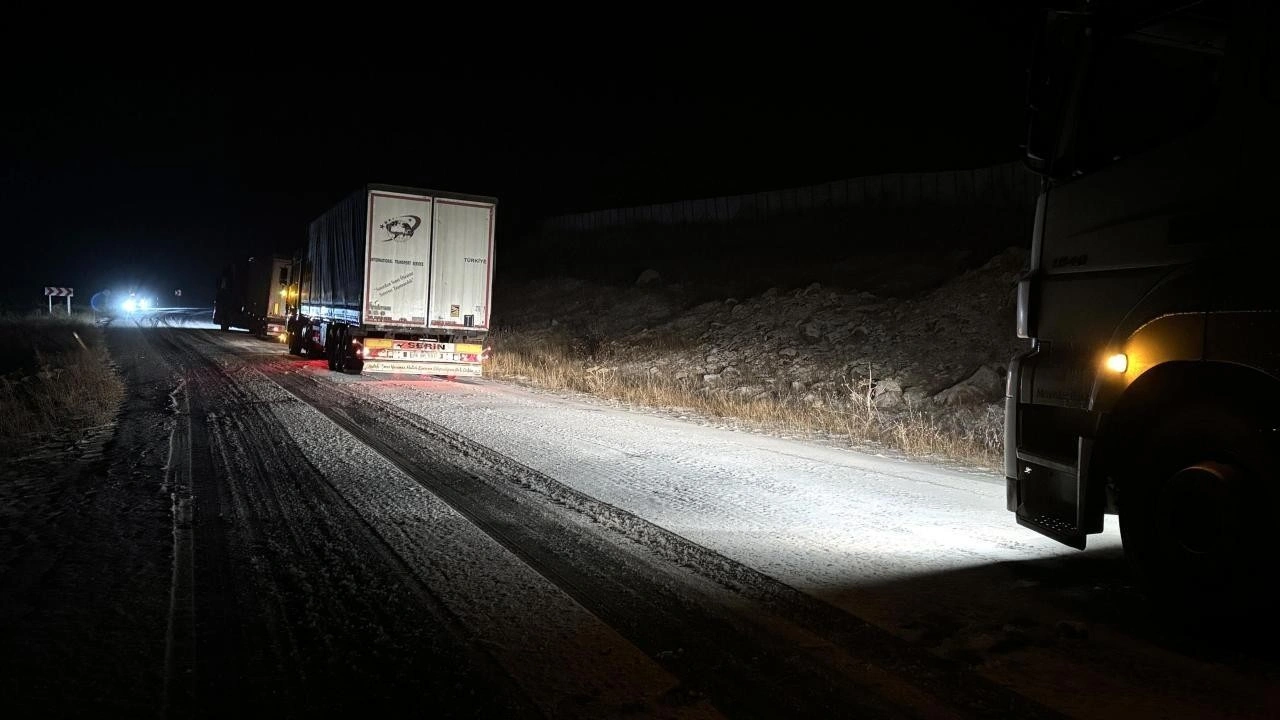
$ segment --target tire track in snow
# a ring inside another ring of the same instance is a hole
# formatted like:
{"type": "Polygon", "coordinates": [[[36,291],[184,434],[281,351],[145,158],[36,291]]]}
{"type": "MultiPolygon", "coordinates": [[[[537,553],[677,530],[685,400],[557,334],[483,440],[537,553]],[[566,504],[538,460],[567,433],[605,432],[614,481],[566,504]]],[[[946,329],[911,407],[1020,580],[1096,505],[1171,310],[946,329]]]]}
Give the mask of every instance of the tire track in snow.
{"type": "MultiPolygon", "coordinates": [[[[457,694],[455,667],[468,667],[453,653],[453,669],[413,666],[412,682],[425,685],[417,698],[388,695],[390,683],[405,676],[393,665],[370,677],[356,677],[367,644],[377,653],[389,650],[387,640],[435,646],[412,627],[424,627],[413,610],[398,595],[380,587],[378,555],[350,537],[296,536],[297,527],[336,522],[350,528],[349,518],[310,514],[302,503],[272,503],[275,483],[297,484],[316,471],[293,449],[299,474],[278,473],[263,462],[291,449],[275,421],[262,414],[263,405],[243,393],[225,367],[190,346],[181,330],[158,334],[157,346],[184,368],[189,406],[195,561],[193,715],[227,717],[239,714],[304,714],[384,710],[395,711],[434,697],[448,708],[455,701],[475,703],[471,712],[527,716],[518,706],[500,706],[502,682],[489,681],[492,698],[457,694]],[[350,620],[372,630],[353,642],[350,620]],[[306,669],[328,671],[321,684],[307,674],[306,669]],[[367,573],[364,578],[349,578],[344,567],[367,573]],[[312,550],[329,555],[322,559],[307,556],[312,550]],[[358,608],[336,607],[354,599],[358,608]]],[[[413,660],[413,651],[387,657],[387,662],[413,660]]]]}
{"type": "Polygon", "coordinates": [[[172,570],[169,608],[166,635],[161,717],[188,717],[192,714],[195,640],[194,635],[194,583],[190,436],[190,414],[184,387],[186,381],[181,379],[169,396],[174,417],[170,435],[169,455],[166,463],[164,485],[171,499],[173,529],[172,570]]]}
{"type": "MultiPolygon", "coordinates": [[[[204,364],[225,378],[221,385],[229,396],[222,405],[224,414],[234,413],[236,418],[218,418],[220,424],[244,421],[249,432],[228,432],[226,437],[243,439],[250,447],[231,456],[248,459],[257,445],[266,461],[306,467],[297,477],[273,467],[269,477],[261,477],[241,461],[242,485],[273,483],[289,515],[265,526],[297,524],[333,526],[364,535],[359,557],[317,563],[322,568],[359,562],[362,577],[336,580],[340,586],[309,588],[305,595],[319,602],[330,596],[345,600],[381,597],[389,606],[335,608],[326,615],[332,620],[346,618],[359,622],[363,616],[385,617],[386,632],[395,627],[396,619],[419,617],[448,632],[458,643],[450,663],[465,668],[469,664],[482,673],[500,673],[489,655],[496,647],[475,644],[474,623],[465,628],[418,578],[420,566],[434,553],[448,552],[452,538],[416,537],[396,530],[421,525],[417,507],[392,504],[369,507],[365,501],[396,489],[396,479],[373,474],[375,462],[353,468],[351,460],[361,457],[343,446],[352,444],[342,431],[311,427],[333,425],[258,372],[241,366],[237,359],[210,356],[217,348],[188,334],[179,337],[204,364]],[[401,582],[417,596],[416,607],[405,607],[396,584],[401,582]],[[330,466],[318,473],[312,463],[330,466]],[[248,419],[249,414],[262,417],[262,422],[248,419]],[[351,598],[352,588],[358,588],[358,595],[351,598]]],[[[627,665],[624,653],[609,654],[613,647],[599,647],[599,631],[573,624],[572,614],[564,620],[556,620],[571,649],[582,654],[563,660],[591,664],[621,673],[593,688],[578,680],[575,693],[564,691],[541,709],[554,716],[586,718],[632,714],[667,717],[710,717],[716,714],[696,699],[665,698],[666,705],[610,705],[620,688],[631,701],[644,696],[633,691],[638,687],[668,687],[675,682],[669,676],[655,677],[656,665],[652,671],[627,665]]],[[[491,696],[476,698],[479,709],[468,711],[483,716],[517,717],[535,713],[527,707],[515,706],[495,710],[495,698],[519,694],[505,675],[484,680],[491,696]]],[[[560,669],[545,656],[541,666],[518,668],[524,677],[543,678],[552,689],[565,690],[563,681],[553,676],[560,669]]],[[[528,650],[516,649],[514,655],[539,655],[541,645],[554,638],[513,636],[507,642],[528,643],[528,650]]],[[[351,543],[308,533],[308,545],[325,549],[351,543]]],[[[412,653],[404,647],[381,647],[380,654],[394,660],[412,653]]],[[[491,598],[477,597],[468,604],[493,606],[491,598]]],[[[511,624],[506,617],[486,618],[499,626],[511,624]]],[[[425,491],[405,478],[405,484],[425,496],[425,491]]],[[[493,561],[476,570],[486,572],[493,561]]],[[[564,612],[548,604],[547,611],[564,612]]],[[[499,654],[513,654],[498,646],[499,654]]],[[[537,608],[521,607],[525,614],[537,608]]],[[[377,640],[378,628],[370,637],[377,640]]]]}

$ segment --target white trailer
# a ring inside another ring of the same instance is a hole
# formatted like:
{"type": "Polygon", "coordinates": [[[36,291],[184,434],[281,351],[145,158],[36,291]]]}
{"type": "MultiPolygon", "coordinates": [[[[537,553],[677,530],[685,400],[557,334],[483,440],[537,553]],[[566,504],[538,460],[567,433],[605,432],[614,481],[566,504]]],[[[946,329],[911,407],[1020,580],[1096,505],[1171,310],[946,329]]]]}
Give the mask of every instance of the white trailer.
{"type": "Polygon", "coordinates": [[[373,184],[348,197],[312,223],[301,267],[299,310],[289,321],[290,352],[327,357],[331,369],[352,372],[460,376],[481,376],[485,340],[490,324],[496,200],[492,198],[373,184]]]}

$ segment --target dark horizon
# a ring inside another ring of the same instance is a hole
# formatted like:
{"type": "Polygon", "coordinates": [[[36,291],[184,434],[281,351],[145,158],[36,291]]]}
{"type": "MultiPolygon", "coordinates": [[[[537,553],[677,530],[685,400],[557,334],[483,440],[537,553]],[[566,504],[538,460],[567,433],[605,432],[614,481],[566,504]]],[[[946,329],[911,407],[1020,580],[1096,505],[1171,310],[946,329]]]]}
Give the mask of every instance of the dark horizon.
{"type": "Polygon", "coordinates": [[[937,3],[909,14],[889,12],[850,29],[768,34],[765,27],[637,46],[604,38],[575,45],[531,43],[506,49],[507,60],[471,63],[424,89],[421,73],[355,66],[335,70],[294,60],[251,71],[212,62],[53,64],[15,79],[2,127],[8,156],[2,182],[9,245],[32,282],[7,286],[3,300],[17,306],[41,304],[41,285],[76,285],[79,303],[95,290],[139,284],[162,296],[182,287],[184,304],[208,304],[219,267],[244,254],[288,251],[304,242],[306,223],[363,183],[385,183],[495,196],[499,199],[499,248],[523,242],[541,218],[564,213],[776,189],[875,174],[979,167],[1018,158],[1027,13],[974,4],[937,3]]]}

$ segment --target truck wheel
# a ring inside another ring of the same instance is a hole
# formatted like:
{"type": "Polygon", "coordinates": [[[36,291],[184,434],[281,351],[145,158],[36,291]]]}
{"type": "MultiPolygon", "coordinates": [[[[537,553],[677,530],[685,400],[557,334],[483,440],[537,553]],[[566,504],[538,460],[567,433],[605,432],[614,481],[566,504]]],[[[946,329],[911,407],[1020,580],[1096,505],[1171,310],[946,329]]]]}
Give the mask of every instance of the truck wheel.
{"type": "Polygon", "coordinates": [[[1269,594],[1257,592],[1271,574],[1268,563],[1275,540],[1269,536],[1267,514],[1275,499],[1276,454],[1267,442],[1266,425],[1257,418],[1211,406],[1198,406],[1185,409],[1163,420],[1136,446],[1128,477],[1120,486],[1120,520],[1125,553],[1158,603],[1183,610],[1211,611],[1233,604],[1269,601],[1269,594]]]}
{"type": "Polygon", "coordinates": [[[225,322],[220,323],[220,328],[222,332],[228,332],[229,330],[229,325],[225,322]]]}
{"type": "Polygon", "coordinates": [[[327,366],[330,371],[335,371],[337,367],[335,358],[336,354],[335,350],[336,342],[335,334],[337,334],[331,325],[326,335],[325,348],[325,355],[327,362],[327,366]]]}

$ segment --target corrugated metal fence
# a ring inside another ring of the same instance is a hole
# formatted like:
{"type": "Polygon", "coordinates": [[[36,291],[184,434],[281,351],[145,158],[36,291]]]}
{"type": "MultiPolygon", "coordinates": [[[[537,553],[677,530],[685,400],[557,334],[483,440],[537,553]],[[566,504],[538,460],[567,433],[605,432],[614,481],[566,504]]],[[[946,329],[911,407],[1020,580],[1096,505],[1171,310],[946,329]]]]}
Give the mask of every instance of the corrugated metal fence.
{"type": "Polygon", "coordinates": [[[1039,188],[1039,179],[1017,162],[977,169],[927,173],[897,173],[856,178],[781,190],[563,215],[550,218],[544,222],[543,231],[592,231],[638,224],[664,225],[761,221],[784,215],[802,215],[807,211],[837,208],[870,208],[900,210],[924,207],[951,208],[974,207],[1015,210],[1033,207],[1039,188]]]}

